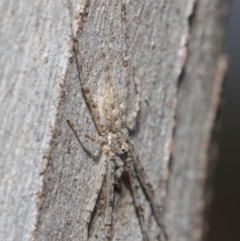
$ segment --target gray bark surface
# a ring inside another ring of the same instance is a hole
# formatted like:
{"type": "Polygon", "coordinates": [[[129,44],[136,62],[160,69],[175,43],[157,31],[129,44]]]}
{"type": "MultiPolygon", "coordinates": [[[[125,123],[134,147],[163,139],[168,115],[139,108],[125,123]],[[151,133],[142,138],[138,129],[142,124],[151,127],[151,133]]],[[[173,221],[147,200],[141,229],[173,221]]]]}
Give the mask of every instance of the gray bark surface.
{"type": "MultiPolygon", "coordinates": [[[[66,123],[68,118],[89,135],[96,136],[96,130],[81,92],[78,79],[76,62],[73,56],[71,32],[71,19],[68,1],[51,1],[41,0],[12,2],[4,0],[0,4],[0,77],[0,94],[1,98],[0,117],[0,240],[82,240],[84,224],[83,217],[85,209],[90,197],[98,168],[98,161],[85,152],[66,123]]],[[[218,103],[226,62],[223,56],[224,20],[226,13],[226,0],[204,0],[195,2],[191,0],[177,1],[152,1],[127,1],[127,43],[130,79],[133,79],[133,68],[136,68],[136,76],[141,86],[141,109],[136,130],[131,137],[138,155],[144,167],[158,199],[163,206],[163,220],[170,240],[200,240],[202,236],[203,222],[205,181],[207,174],[207,154],[210,135],[218,103]]],[[[83,74],[96,102],[99,102],[106,80],[103,68],[102,53],[106,54],[109,61],[113,81],[120,92],[124,92],[122,74],[123,37],[121,14],[121,1],[83,1],[73,1],[74,17],[78,19],[78,37],[83,67],[83,74]]],[[[124,181],[120,191],[115,192],[113,227],[113,240],[143,240],[128,185],[124,181]]],[[[104,183],[90,227],[90,240],[104,240],[105,183],[104,183]]],[[[147,201],[142,194],[142,200],[151,238],[155,237],[158,230],[147,201]]],[[[134,108],[134,88],[131,80],[128,102],[129,112],[134,108]]]]}

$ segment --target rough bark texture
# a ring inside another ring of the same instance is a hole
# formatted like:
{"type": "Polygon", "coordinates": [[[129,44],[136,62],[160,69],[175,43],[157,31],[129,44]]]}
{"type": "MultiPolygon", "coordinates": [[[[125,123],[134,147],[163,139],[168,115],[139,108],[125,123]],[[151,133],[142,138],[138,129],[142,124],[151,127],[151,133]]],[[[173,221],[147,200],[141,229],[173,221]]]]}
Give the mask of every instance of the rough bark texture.
{"type": "MultiPolygon", "coordinates": [[[[0,2],[1,89],[1,120],[0,141],[1,145],[0,176],[0,240],[81,240],[83,231],[83,214],[91,194],[98,167],[98,160],[94,160],[83,150],[65,121],[69,118],[82,129],[96,137],[96,131],[79,86],[76,63],[72,55],[71,20],[68,1],[51,1],[41,0],[12,2],[4,0],[0,2]]],[[[129,73],[132,80],[133,68],[136,68],[136,76],[141,85],[142,93],[141,111],[136,130],[131,136],[137,152],[153,186],[159,201],[164,207],[163,218],[170,240],[201,240],[203,225],[205,179],[207,175],[207,150],[225,67],[225,60],[223,56],[224,20],[226,13],[226,0],[205,0],[197,1],[193,12],[194,0],[177,1],[152,0],[150,1],[127,1],[127,42],[129,62],[129,73]]],[[[102,53],[106,54],[110,63],[111,73],[115,84],[122,91],[126,91],[123,87],[122,72],[123,36],[121,14],[121,1],[73,1],[74,15],[78,20],[80,50],[82,55],[83,73],[95,100],[98,102],[106,80],[103,70],[102,53]]],[[[141,233],[128,185],[123,183],[121,191],[115,193],[113,232],[114,240],[141,240],[141,233]]],[[[90,228],[90,240],[104,240],[104,216],[105,194],[103,187],[90,228]]],[[[142,198],[152,238],[156,233],[156,224],[152,216],[149,205],[142,194],[142,198]]],[[[133,108],[134,91],[131,83],[129,97],[129,109],[133,108]]]]}

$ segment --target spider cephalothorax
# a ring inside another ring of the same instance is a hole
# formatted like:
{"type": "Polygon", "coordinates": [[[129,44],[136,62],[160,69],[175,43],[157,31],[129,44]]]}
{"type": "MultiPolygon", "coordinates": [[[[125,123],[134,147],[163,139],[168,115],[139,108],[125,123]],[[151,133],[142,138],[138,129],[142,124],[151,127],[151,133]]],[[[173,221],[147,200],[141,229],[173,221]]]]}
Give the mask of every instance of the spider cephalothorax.
{"type": "Polygon", "coordinates": [[[108,143],[111,148],[112,151],[117,155],[121,155],[129,151],[129,147],[127,143],[128,135],[128,130],[126,128],[121,131],[122,132],[110,133],[108,135],[108,143]]]}

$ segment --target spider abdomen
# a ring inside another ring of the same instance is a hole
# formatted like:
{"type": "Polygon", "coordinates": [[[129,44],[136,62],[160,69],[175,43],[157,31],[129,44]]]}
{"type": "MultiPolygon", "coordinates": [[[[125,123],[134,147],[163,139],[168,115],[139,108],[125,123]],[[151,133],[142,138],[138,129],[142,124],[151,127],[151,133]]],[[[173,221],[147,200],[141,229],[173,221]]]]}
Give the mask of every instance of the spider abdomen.
{"type": "Polygon", "coordinates": [[[124,101],[124,98],[116,91],[112,85],[110,86],[104,90],[100,104],[100,114],[102,118],[107,129],[110,131],[116,132],[119,131],[125,122],[125,113],[126,109],[124,101]]]}

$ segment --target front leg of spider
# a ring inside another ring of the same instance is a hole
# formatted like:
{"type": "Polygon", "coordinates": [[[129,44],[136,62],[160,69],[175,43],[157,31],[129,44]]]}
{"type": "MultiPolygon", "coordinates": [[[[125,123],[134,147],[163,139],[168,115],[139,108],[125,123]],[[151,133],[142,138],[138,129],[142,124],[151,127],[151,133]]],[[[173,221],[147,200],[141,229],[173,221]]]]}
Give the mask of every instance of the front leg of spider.
{"type": "Polygon", "coordinates": [[[101,137],[96,138],[92,137],[88,134],[84,133],[73,123],[69,120],[67,120],[67,123],[72,130],[78,141],[86,152],[95,159],[98,158],[99,158],[101,149],[101,146],[100,146],[103,141],[103,138],[101,137]]]}

